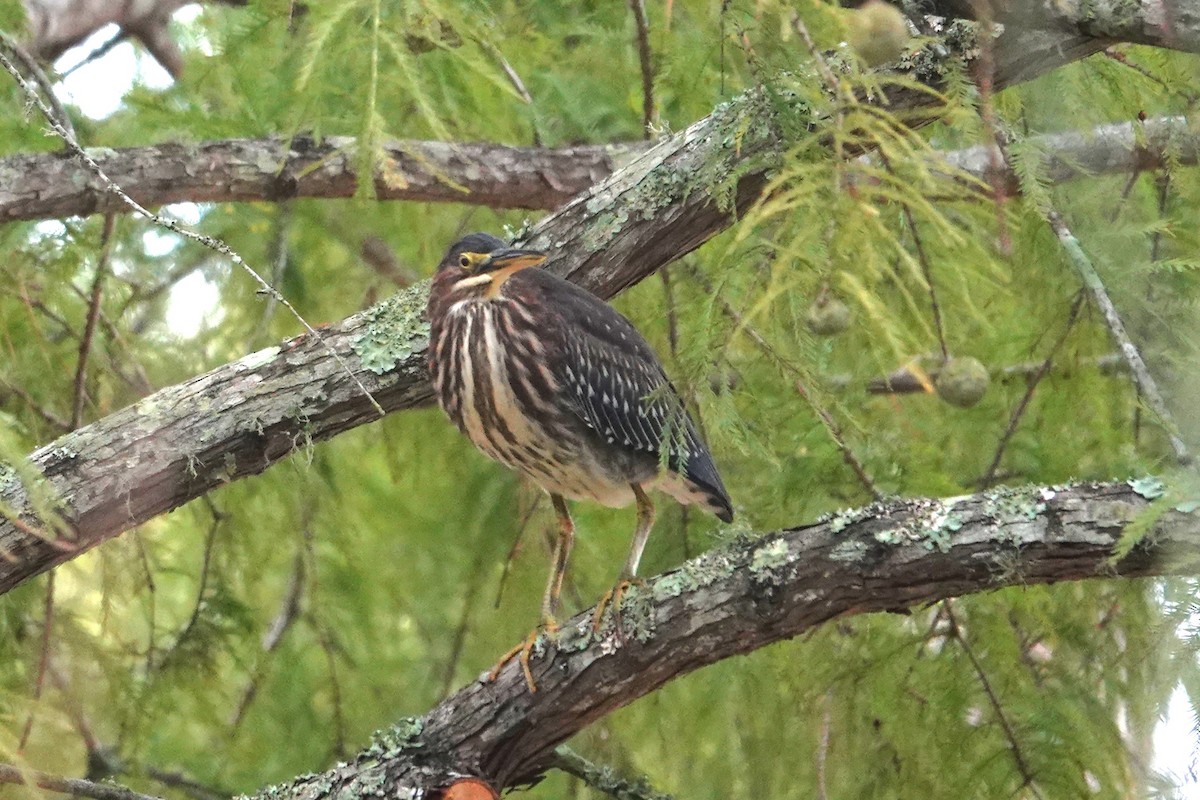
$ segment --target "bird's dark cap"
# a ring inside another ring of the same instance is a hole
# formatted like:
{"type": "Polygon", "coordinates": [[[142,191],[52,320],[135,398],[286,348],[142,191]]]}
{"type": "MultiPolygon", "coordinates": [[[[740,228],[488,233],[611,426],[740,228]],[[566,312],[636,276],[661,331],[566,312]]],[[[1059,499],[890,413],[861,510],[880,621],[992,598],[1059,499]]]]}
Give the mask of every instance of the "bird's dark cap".
{"type": "Polygon", "coordinates": [[[505,268],[520,269],[538,264],[546,260],[546,255],[539,251],[514,248],[508,246],[503,240],[486,233],[472,233],[462,238],[449,248],[440,267],[445,268],[452,266],[470,266],[468,260],[472,261],[476,270],[491,271],[505,268]]]}
{"type": "Polygon", "coordinates": [[[508,248],[506,242],[490,234],[482,232],[476,232],[467,235],[455,242],[448,250],[443,260],[454,262],[461,253],[490,253],[508,248]]]}

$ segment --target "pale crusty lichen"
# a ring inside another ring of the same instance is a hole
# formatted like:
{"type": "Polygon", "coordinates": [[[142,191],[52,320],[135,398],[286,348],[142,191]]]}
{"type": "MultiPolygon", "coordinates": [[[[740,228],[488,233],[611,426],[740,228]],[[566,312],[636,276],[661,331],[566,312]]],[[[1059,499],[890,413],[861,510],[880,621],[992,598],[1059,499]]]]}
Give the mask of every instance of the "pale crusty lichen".
{"type": "Polygon", "coordinates": [[[365,368],[377,374],[383,374],[390,371],[426,346],[429,340],[430,326],[425,314],[429,288],[428,283],[422,283],[404,290],[377,304],[365,312],[363,329],[351,345],[365,368]]]}

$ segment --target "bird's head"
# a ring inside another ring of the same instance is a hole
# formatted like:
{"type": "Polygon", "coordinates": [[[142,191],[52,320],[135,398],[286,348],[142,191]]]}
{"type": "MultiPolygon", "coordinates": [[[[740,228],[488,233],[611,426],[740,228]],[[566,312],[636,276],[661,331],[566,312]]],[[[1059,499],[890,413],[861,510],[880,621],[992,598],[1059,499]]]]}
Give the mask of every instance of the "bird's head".
{"type": "Polygon", "coordinates": [[[517,271],[540,264],[548,257],[540,251],[512,248],[498,238],[485,233],[472,233],[455,242],[447,251],[439,265],[434,280],[435,292],[440,292],[455,300],[471,297],[496,297],[504,281],[517,271]]]}

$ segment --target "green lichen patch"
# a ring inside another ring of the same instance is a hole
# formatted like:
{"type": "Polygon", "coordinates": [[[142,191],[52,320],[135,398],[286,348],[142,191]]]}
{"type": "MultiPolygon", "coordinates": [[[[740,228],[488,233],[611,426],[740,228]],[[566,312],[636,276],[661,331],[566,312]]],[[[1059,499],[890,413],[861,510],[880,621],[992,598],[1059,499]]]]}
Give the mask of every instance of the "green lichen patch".
{"type": "Polygon", "coordinates": [[[828,520],[831,533],[840,533],[848,527],[870,517],[871,515],[871,506],[857,509],[846,509],[835,512],[828,520]]]}
{"type": "Polygon", "coordinates": [[[627,588],[621,598],[619,621],[622,635],[646,644],[653,636],[656,628],[653,602],[654,594],[644,585],[635,583],[627,588]]]}
{"type": "Polygon", "coordinates": [[[364,758],[373,759],[394,755],[405,750],[422,747],[420,736],[423,730],[424,722],[422,718],[416,717],[408,717],[402,719],[390,726],[376,731],[372,736],[371,743],[360,755],[360,760],[364,758]]]}
{"type": "Polygon", "coordinates": [[[234,368],[240,371],[254,371],[264,366],[269,363],[280,353],[281,349],[279,346],[271,346],[245,356],[234,364],[234,368]]]}
{"type": "Polygon", "coordinates": [[[21,483],[18,473],[10,466],[6,464],[0,463],[0,494],[6,495],[15,490],[21,483]]]}
{"type": "Polygon", "coordinates": [[[849,562],[856,562],[861,560],[865,557],[869,550],[868,545],[863,541],[856,539],[846,539],[830,550],[829,558],[836,561],[849,562]]]}
{"type": "MultiPolygon", "coordinates": [[[[972,21],[956,19],[940,31],[941,36],[919,49],[907,53],[897,62],[900,70],[923,82],[934,83],[948,75],[952,71],[979,56],[979,24],[972,21]]],[[[1001,25],[994,25],[993,36],[998,36],[1002,29],[1001,25]]]]}
{"type": "Polygon", "coordinates": [[[786,540],[780,537],[766,543],[754,550],[749,567],[750,572],[756,574],[774,570],[784,566],[788,563],[789,552],[786,540]]]}
{"type": "Polygon", "coordinates": [[[729,575],[735,567],[735,563],[730,546],[711,551],[652,582],[650,589],[655,601],[660,602],[709,585],[729,575]]]}
{"type": "Polygon", "coordinates": [[[1133,491],[1142,497],[1149,500],[1153,500],[1163,496],[1166,491],[1165,484],[1160,480],[1152,476],[1148,476],[1140,478],[1128,480],[1127,483],[1133,491]]]}
{"type": "Polygon", "coordinates": [[[1046,508],[1046,501],[1054,496],[1052,491],[1047,497],[1039,487],[1027,486],[1029,487],[1005,488],[990,491],[986,493],[983,508],[985,515],[1000,523],[1035,520],[1046,508]]]}
{"type": "MultiPolygon", "coordinates": [[[[909,513],[903,522],[876,530],[870,535],[877,543],[893,546],[919,545],[929,550],[936,549],[943,552],[950,550],[952,534],[960,530],[965,524],[964,516],[953,508],[962,498],[953,498],[945,501],[918,500],[905,502],[904,507],[909,513]]],[[[878,503],[861,510],[841,512],[830,520],[830,529],[835,532],[864,518],[882,518],[901,509],[878,503]]],[[[853,560],[865,554],[870,547],[859,540],[849,540],[833,550],[832,557],[838,560],[853,560]]]]}
{"type": "Polygon", "coordinates": [[[594,641],[594,634],[590,616],[573,625],[568,625],[552,634],[541,634],[535,644],[535,653],[539,643],[544,639],[550,639],[557,651],[561,653],[580,652],[587,649],[594,641]]]}
{"type": "Polygon", "coordinates": [[[427,282],[399,292],[365,312],[363,330],[354,340],[352,348],[365,368],[376,374],[383,374],[390,371],[427,345],[429,340],[430,327],[425,315],[429,287],[427,282]]]}

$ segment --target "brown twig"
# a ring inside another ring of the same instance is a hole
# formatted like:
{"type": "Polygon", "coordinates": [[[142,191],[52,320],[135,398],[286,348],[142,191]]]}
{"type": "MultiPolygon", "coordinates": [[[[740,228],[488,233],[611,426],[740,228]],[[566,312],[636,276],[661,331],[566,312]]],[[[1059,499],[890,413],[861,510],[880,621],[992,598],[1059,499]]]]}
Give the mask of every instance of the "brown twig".
{"type": "Polygon", "coordinates": [[[70,426],[72,431],[81,426],[86,396],[86,384],[87,366],[92,348],[97,321],[99,317],[103,283],[108,270],[112,247],[112,237],[115,221],[115,215],[107,214],[104,219],[99,255],[91,288],[85,325],[79,346],[77,362],[73,385],[73,402],[70,426]]]}
{"type": "Polygon", "coordinates": [[[390,282],[398,288],[405,288],[415,283],[418,279],[414,271],[401,264],[388,244],[380,237],[372,235],[364,238],[360,247],[360,258],[381,278],[390,282]]]}
{"type": "Polygon", "coordinates": [[[148,676],[153,670],[157,653],[157,618],[156,607],[157,587],[154,577],[150,558],[139,530],[135,529],[132,533],[143,571],[146,585],[147,603],[147,641],[145,659],[145,672],[148,676]]]}
{"type": "MultiPolygon", "coordinates": [[[[722,311],[740,330],[744,331],[754,344],[779,368],[793,375],[796,379],[794,385],[797,391],[813,411],[828,435],[840,452],[844,461],[851,469],[872,498],[878,500],[884,496],[879,490],[866,468],[846,442],[840,427],[831,414],[812,399],[805,385],[806,376],[794,365],[777,352],[761,333],[747,322],[738,311],[722,298],[718,298],[718,304],[722,311]]],[[[714,288],[699,271],[685,264],[689,276],[709,294],[714,294],[714,288]]]]}
{"type": "Polygon", "coordinates": [[[798,12],[793,12],[791,20],[792,27],[801,38],[813,59],[830,95],[836,101],[834,149],[835,186],[841,188],[844,184],[845,160],[842,133],[845,128],[845,102],[853,102],[853,94],[844,91],[842,82],[837,78],[824,55],[817,46],[802,18],[798,12]]]}
{"type": "MultiPolygon", "coordinates": [[[[288,236],[290,232],[292,216],[292,203],[285,202],[280,205],[274,219],[274,233],[270,247],[272,271],[269,285],[278,289],[285,277],[289,260],[289,245],[288,236]]],[[[266,331],[278,305],[275,295],[268,295],[258,322],[250,338],[251,342],[258,342],[266,331]]]]}
{"type": "Polygon", "coordinates": [[[952,607],[952,601],[948,600],[942,602],[949,626],[949,634],[959,645],[971,664],[986,695],[1009,746],[1016,766],[1023,780],[1023,787],[1028,787],[1038,800],[1044,800],[1044,796],[1038,787],[1026,760],[1015,732],[994,690],[980,661],[963,635],[952,607]]]}
{"type": "Polygon", "coordinates": [[[643,117],[642,124],[643,138],[648,139],[652,137],[651,131],[655,116],[654,84],[654,74],[649,34],[649,29],[644,0],[627,0],[635,21],[637,47],[641,72],[643,107],[643,117]]]}
{"type": "Polygon", "coordinates": [[[980,117],[989,141],[997,143],[988,148],[989,164],[989,178],[993,192],[999,250],[1006,256],[1011,254],[1012,248],[1005,210],[1008,194],[1006,190],[1004,177],[1008,172],[1005,167],[1007,159],[1002,151],[1000,143],[1000,127],[997,120],[994,103],[994,80],[995,62],[993,48],[995,32],[994,16],[990,0],[973,0],[976,17],[981,27],[978,38],[979,54],[974,71],[980,97],[980,117]]]}
{"type": "Polygon", "coordinates": [[[47,578],[43,607],[43,620],[38,668],[33,689],[32,706],[26,718],[18,744],[18,753],[23,753],[33,729],[38,707],[40,703],[49,666],[55,607],[54,597],[55,589],[55,573],[51,572],[47,578]]]}
{"type": "MultiPolygon", "coordinates": [[[[950,357],[946,339],[943,321],[930,262],[919,233],[914,215],[908,203],[901,203],[902,212],[913,239],[914,245],[927,287],[930,299],[933,319],[943,362],[947,362],[950,357]]],[[[891,162],[882,148],[877,153],[888,172],[895,175],[891,162]]]]}
{"type": "Polygon", "coordinates": [[[1067,339],[1077,319],[1085,298],[1085,293],[1081,289],[1076,295],[1070,309],[1066,323],[1059,337],[1054,343],[1037,371],[1030,379],[1025,392],[1010,416],[1009,422],[998,444],[991,463],[979,483],[980,487],[987,488],[993,485],[998,468],[1006,448],[1027,408],[1038,385],[1050,370],[1053,360],[1067,339]]]}
{"type": "MultiPolygon", "coordinates": [[[[1165,217],[1169,194],[1171,173],[1164,169],[1156,176],[1157,209],[1158,217],[1160,221],[1165,217]]],[[[1161,228],[1156,227],[1151,236],[1150,261],[1153,265],[1160,260],[1163,234],[1161,228]]],[[[1152,283],[1147,283],[1147,300],[1153,300],[1152,283]]]]}
{"type": "Polygon", "coordinates": [[[98,783],[81,779],[63,777],[33,770],[26,770],[9,764],[0,764],[0,783],[34,786],[55,792],[89,798],[93,800],[162,800],[154,796],[142,794],[127,788],[107,783],[98,783]]]}
{"type": "Polygon", "coordinates": [[[305,560],[304,553],[301,548],[296,553],[286,589],[279,610],[262,637],[262,658],[256,665],[247,684],[244,688],[234,712],[231,716],[229,725],[231,729],[235,729],[241,724],[248,709],[256,696],[265,671],[266,660],[281,644],[285,635],[299,616],[305,585],[305,560]]]}
{"type": "Polygon", "coordinates": [[[513,542],[506,556],[497,588],[493,608],[498,609],[511,571],[511,567],[520,551],[523,538],[527,528],[535,512],[539,507],[545,495],[539,492],[519,519],[513,542]]]}
{"type": "Polygon", "coordinates": [[[590,787],[620,800],[671,800],[671,796],[654,791],[643,779],[632,780],[619,775],[610,767],[598,765],[581,756],[563,744],[554,751],[552,766],[578,778],[590,787]]]}
{"type": "Polygon", "coordinates": [[[1127,54],[1113,45],[1101,51],[1105,57],[1119,63],[1158,85],[1169,94],[1174,94],[1180,97],[1190,104],[1195,102],[1198,95],[1192,92],[1180,92],[1178,85],[1171,84],[1144,67],[1129,60],[1127,54]]]}
{"type": "Polygon", "coordinates": [[[334,729],[334,738],[332,746],[333,755],[339,758],[343,757],[347,754],[346,735],[346,727],[343,706],[343,702],[336,660],[336,648],[331,632],[324,622],[319,620],[314,620],[313,629],[326,659],[332,697],[332,705],[334,729]]]}
{"type": "Polygon", "coordinates": [[[188,621],[180,631],[170,649],[165,653],[160,666],[165,664],[188,638],[198,623],[203,610],[207,592],[211,562],[218,530],[227,515],[216,507],[209,496],[204,494],[204,499],[209,509],[212,519],[205,537],[205,543],[195,602],[188,621]]]}
{"type": "Polygon", "coordinates": [[[0,376],[0,386],[4,392],[8,392],[18,398],[47,423],[64,433],[74,429],[71,423],[56,413],[41,405],[22,387],[0,376]]]}
{"type": "Polygon", "coordinates": [[[179,772],[172,772],[151,767],[145,769],[146,776],[167,787],[176,789],[196,800],[228,800],[234,793],[200,784],[179,772]]]}
{"type": "MultiPolygon", "coordinates": [[[[941,370],[937,367],[916,371],[905,367],[886,376],[873,378],[867,382],[866,392],[870,394],[929,394],[941,370]]],[[[1032,361],[1019,363],[989,370],[991,378],[1004,383],[1019,379],[1028,381],[1041,370],[1043,361],[1032,361]]],[[[1111,373],[1126,370],[1127,366],[1118,353],[1082,359],[1074,366],[1093,368],[1103,373],[1111,373]]],[[[854,378],[848,374],[832,375],[827,379],[831,385],[840,390],[849,389],[853,384],[854,378]]]]}
{"type": "Polygon", "coordinates": [[[310,503],[303,509],[302,544],[308,578],[305,584],[310,610],[306,617],[314,632],[326,660],[331,692],[334,729],[333,754],[338,757],[344,756],[347,750],[346,743],[346,729],[341,688],[337,667],[336,647],[332,634],[318,613],[319,574],[315,549],[313,545],[312,516],[312,507],[310,503]]]}
{"type": "Polygon", "coordinates": [[[87,751],[91,753],[99,748],[99,742],[86,716],[78,694],[73,691],[65,673],[52,660],[48,665],[48,673],[51,681],[64,698],[66,710],[87,751]]]}
{"type": "Polygon", "coordinates": [[[1110,218],[1110,223],[1116,223],[1133,189],[1141,175],[1142,169],[1135,167],[1131,171],[1119,195],[1110,218]]]}
{"type": "MultiPolygon", "coordinates": [[[[485,52],[492,58],[505,74],[513,88],[527,105],[534,105],[534,100],[526,85],[520,75],[503,54],[495,45],[485,39],[477,38],[476,41],[485,52]]],[[[532,142],[534,146],[542,146],[543,142],[537,123],[535,114],[532,120],[532,142]]]]}

